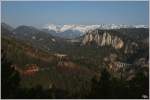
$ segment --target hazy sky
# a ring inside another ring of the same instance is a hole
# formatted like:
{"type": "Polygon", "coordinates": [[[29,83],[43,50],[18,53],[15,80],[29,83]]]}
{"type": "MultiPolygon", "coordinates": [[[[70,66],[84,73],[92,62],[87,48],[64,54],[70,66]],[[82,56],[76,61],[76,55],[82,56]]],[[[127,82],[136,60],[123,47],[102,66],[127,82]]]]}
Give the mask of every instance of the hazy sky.
{"type": "Polygon", "coordinates": [[[2,4],[2,21],[15,27],[19,25],[31,25],[37,27],[42,27],[46,24],[131,24],[129,25],[137,24],[141,24],[148,25],[148,1],[104,1],[75,1],[69,1],[71,2],[63,1],[14,1],[3,1],[2,4]]]}

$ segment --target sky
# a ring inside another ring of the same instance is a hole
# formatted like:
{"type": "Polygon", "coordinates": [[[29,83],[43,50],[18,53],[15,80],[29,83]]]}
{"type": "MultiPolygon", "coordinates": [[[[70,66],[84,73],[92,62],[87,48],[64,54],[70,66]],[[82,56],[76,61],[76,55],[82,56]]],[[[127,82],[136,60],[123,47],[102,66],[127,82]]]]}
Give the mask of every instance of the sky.
{"type": "Polygon", "coordinates": [[[149,20],[148,1],[3,1],[1,4],[1,21],[6,23],[14,27],[16,27],[20,25],[28,25],[36,27],[42,27],[47,24],[62,24],[60,25],[67,24],[80,24],[84,25],[99,24],[120,24],[135,25],[139,24],[148,25],[149,20]]]}

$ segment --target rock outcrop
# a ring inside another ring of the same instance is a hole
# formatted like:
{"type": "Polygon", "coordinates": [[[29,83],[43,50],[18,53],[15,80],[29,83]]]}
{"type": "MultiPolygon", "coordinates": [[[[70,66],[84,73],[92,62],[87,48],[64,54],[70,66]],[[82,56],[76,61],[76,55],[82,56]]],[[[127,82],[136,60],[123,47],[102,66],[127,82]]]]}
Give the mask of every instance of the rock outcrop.
{"type": "Polygon", "coordinates": [[[105,46],[111,46],[115,48],[115,49],[119,49],[123,47],[124,46],[124,42],[123,41],[120,37],[113,35],[109,32],[105,31],[101,31],[103,32],[96,30],[92,30],[94,31],[90,31],[83,37],[82,44],[85,45],[92,43],[94,43],[98,46],[102,46],[100,47],[105,46]]]}

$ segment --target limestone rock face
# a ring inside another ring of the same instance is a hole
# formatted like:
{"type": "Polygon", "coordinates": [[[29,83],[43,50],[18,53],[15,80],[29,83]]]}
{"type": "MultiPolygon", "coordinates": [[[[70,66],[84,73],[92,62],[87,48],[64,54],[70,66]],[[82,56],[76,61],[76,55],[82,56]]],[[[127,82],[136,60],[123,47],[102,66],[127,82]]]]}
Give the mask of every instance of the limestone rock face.
{"type": "Polygon", "coordinates": [[[119,49],[123,47],[124,46],[124,42],[123,41],[120,37],[112,35],[110,34],[112,33],[106,32],[104,31],[103,33],[99,33],[99,32],[95,30],[96,31],[92,31],[91,33],[91,31],[86,34],[83,39],[82,42],[83,45],[89,44],[93,42],[96,43],[97,46],[102,46],[100,47],[105,46],[111,46],[115,48],[115,49],[119,49]]]}

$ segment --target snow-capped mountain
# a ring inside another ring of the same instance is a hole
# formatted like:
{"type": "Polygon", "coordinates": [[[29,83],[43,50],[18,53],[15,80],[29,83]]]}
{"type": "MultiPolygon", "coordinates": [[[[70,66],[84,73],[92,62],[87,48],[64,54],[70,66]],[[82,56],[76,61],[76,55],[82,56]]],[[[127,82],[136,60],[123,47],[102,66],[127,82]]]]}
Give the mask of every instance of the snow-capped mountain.
{"type": "Polygon", "coordinates": [[[102,24],[88,25],[81,25],[71,24],[65,25],[67,24],[63,25],[59,25],[49,24],[50,25],[46,25],[44,28],[51,30],[53,30],[57,32],[63,32],[67,30],[76,30],[84,33],[88,31],[89,30],[98,29],[96,28],[103,29],[113,29],[128,28],[147,28],[147,26],[145,25],[127,25],[121,24],[117,25],[113,24],[102,24]]]}
{"type": "MultiPolygon", "coordinates": [[[[149,28],[145,25],[132,25],[118,24],[120,25],[112,24],[101,24],[89,25],[85,25],[69,24],[61,25],[47,24],[49,25],[45,25],[44,28],[45,29],[49,30],[50,31],[54,31],[56,32],[56,36],[58,36],[66,38],[66,36],[70,36],[68,38],[74,37],[73,38],[77,36],[76,33],[77,31],[78,36],[80,36],[84,34],[90,30],[99,29],[113,29],[128,28],[149,28]],[[69,30],[69,34],[68,32],[69,30]]],[[[53,35],[55,35],[54,33],[53,35]]]]}

